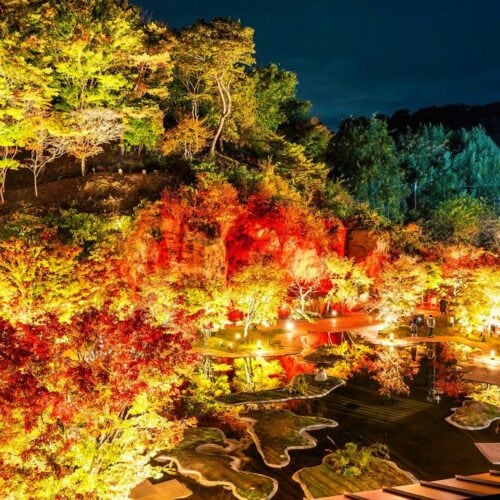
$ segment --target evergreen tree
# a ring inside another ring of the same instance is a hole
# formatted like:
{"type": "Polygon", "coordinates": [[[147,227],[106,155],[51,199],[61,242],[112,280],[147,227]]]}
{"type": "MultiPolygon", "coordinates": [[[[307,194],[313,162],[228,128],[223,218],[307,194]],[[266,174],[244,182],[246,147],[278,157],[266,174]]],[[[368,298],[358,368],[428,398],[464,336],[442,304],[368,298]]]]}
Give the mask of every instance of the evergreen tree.
{"type": "Polygon", "coordinates": [[[330,163],[334,165],[332,171],[334,177],[343,178],[357,200],[368,203],[370,207],[391,220],[398,221],[403,218],[407,191],[404,175],[397,158],[394,140],[390,135],[385,122],[374,117],[370,119],[362,118],[347,119],[342,122],[338,134],[333,138],[329,157],[330,163]]]}

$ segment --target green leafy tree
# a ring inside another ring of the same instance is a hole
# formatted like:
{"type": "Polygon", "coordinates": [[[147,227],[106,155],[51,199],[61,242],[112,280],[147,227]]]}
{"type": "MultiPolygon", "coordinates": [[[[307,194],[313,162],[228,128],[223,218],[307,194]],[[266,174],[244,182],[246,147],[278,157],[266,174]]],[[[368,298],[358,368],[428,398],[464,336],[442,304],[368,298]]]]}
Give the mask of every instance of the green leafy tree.
{"type": "Polygon", "coordinates": [[[411,184],[412,192],[409,201],[409,206],[414,217],[425,216],[438,205],[440,201],[446,199],[453,191],[457,189],[461,182],[459,175],[453,167],[450,144],[453,134],[441,125],[424,125],[415,132],[409,131],[398,138],[398,154],[402,165],[411,184]]]}
{"type": "Polygon", "coordinates": [[[287,107],[291,101],[296,99],[297,78],[295,74],[289,71],[281,70],[275,63],[270,65],[253,70],[252,76],[255,82],[255,89],[257,105],[256,112],[256,125],[263,131],[277,132],[279,127],[287,120],[287,107]]]}
{"type": "Polygon", "coordinates": [[[254,63],[253,29],[242,27],[240,23],[222,19],[216,19],[210,23],[199,22],[191,27],[181,31],[174,55],[178,80],[182,83],[191,106],[192,119],[197,120],[201,117],[200,102],[204,102],[208,109],[209,122],[213,122],[215,129],[210,146],[210,154],[214,157],[216,147],[224,130],[226,123],[235,111],[234,104],[238,101],[241,107],[245,101],[238,98],[244,94],[250,80],[245,69],[254,63]]]}
{"type": "Polygon", "coordinates": [[[482,198],[492,205],[497,202],[500,188],[500,149],[482,127],[476,127],[470,130],[461,129],[457,134],[458,147],[453,157],[453,168],[456,172],[460,172],[462,182],[461,191],[456,193],[457,195],[461,192],[466,193],[476,198],[482,198]]]}
{"type": "Polygon", "coordinates": [[[490,209],[480,200],[469,195],[464,194],[458,197],[452,198],[441,203],[433,213],[428,225],[432,237],[438,240],[454,243],[469,243],[474,244],[480,242],[480,236],[484,228],[484,223],[493,216],[490,209]]]}
{"type": "Polygon", "coordinates": [[[164,131],[162,122],[163,118],[162,112],[158,109],[154,107],[139,109],[129,109],[125,110],[125,114],[123,132],[123,140],[127,150],[135,149],[139,157],[145,149],[150,152],[154,151],[159,143],[162,135],[164,131]]]}
{"type": "Polygon", "coordinates": [[[333,138],[328,160],[333,166],[333,175],[344,179],[357,201],[368,203],[370,207],[391,220],[397,221],[401,220],[404,214],[406,197],[408,191],[403,172],[399,165],[394,142],[388,131],[387,124],[383,121],[374,117],[370,119],[356,118],[344,120],[341,125],[337,135],[333,138]]]}
{"type": "Polygon", "coordinates": [[[27,145],[30,139],[36,137],[36,133],[29,123],[30,118],[40,113],[48,107],[53,91],[49,86],[50,82],[47,72],[29,63],[24,57],[22,51],[12,47],[8,39],[0,39],[0,202],[4,202],[5,183],[8,170],[17,169],[20,165],[17,156],[19,150],[27,145]]]}

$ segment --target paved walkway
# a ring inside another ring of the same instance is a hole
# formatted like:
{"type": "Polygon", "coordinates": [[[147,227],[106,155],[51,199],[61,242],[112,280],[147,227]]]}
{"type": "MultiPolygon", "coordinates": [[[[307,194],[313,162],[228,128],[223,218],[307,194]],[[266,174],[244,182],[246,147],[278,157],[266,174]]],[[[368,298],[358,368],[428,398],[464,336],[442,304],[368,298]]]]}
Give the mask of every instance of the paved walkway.
{"type": "MultiPolygon", "coordinates": [[[[387,337],[380,338],[379,334],[385,325],[373,315],[362,312],[353,312],[345,315],[320,318],[314,322],[281,320],[268,330],[282,329],[286,332],[273,336],[273,343],[269,344],[266,339],[266,329],[261,327],[251,335],[262,340],[262,347],[255,351],[240,351],[236,349],[221,349],[205,347],[195,347],[192,351],[213,357],[228,358],[235,358],[247,356],[266,357],[286,356],[299,354],[305,348],[315,344],[314,333],[339,332],[348,332],[358,335],[368,342],[388,346],[401,347],[415,344],[453,342],[467,345],[477,350],[478,354],[470,360],[470,364],[464,367],[464,373],[474,372],[469,378],[476,381],[492,384],[500,385],[500,352],[496,353],[495,361],[491,361],[491,350],[495,349],[498,339],[493,339],[489,342],[483,342],[455,334],[456,330],[447,326],[445,317],[434,312],[437,325],[432,339],[425,335],[414,337],[405,334],[410,331],[401,326],[391,342],[387,337]]],[[[428,331],[425,327],[420,333],[428,331]]],[[[227,345],[234,342],[226,342],[227,345]]],[[[426,315],[430,312],[424,311],[426,315]]]]}
{"type": "MultiPolygon", "coordinates": [[[[312,332],[339,332],[346,331],[358,334],[369,341],[373,341],[377,339],[378,333],[383,329],[383,323],[376,319],[376,317],[362,312],[354,312],[345,315],[319,319],[312,323],[305,321],[292,321],[293,328],[287,333],[276,336],[276,340],[278,340],[285,346],[302,346],[300,338],[305,335],[312,332]]],[[[288,321],[284,320],[280,320],[277,325],[280,328],[287,330],[288,321]]]]}

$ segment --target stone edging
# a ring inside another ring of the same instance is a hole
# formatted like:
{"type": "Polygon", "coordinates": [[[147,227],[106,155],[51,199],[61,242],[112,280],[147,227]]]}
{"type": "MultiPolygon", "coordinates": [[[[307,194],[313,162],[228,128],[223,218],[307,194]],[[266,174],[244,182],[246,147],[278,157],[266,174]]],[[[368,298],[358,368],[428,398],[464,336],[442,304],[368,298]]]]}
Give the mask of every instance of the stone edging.
{"type": "MultiPolygon", "coordinates": [[[[478,426],[465,426],[461,425],[453,420],[453,416],[454,414],[451,415],[445,418],[445,421],[454,426],[460,429],[465,430],[475,431],[478,430],[483,430],[489,428],[491,424],[497,420],[500,420],[500,417],[496,417],[492,419],[487,420],[485,424],[478,426]]],[[[454,412],[461,408],[451,408],[450,410],[454,412]]]]}
{"type": "Polygon", "coordinates": [[[218,402],[227,406],[237,406],[259,404],[270,404],[286,402],[291,401],[301,400],[316,399],[322,398],[328,395],[333,391],[339,387],[346,385],[346,382],[342,380],[340,383],[334,386],[320,394],[310,395],[306,395],[294,396],[291,394],[283,398],[278,398],[266,400],[261,400],[249,401],[233,403],[218,402]]]}

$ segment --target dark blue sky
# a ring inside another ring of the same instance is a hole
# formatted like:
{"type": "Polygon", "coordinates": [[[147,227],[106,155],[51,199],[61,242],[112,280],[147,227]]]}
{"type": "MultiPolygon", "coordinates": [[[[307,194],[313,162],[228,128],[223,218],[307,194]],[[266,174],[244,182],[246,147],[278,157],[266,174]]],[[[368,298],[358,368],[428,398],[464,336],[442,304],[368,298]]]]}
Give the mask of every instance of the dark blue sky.
{"type": "Polygon", "coordinates": [[[192,24],[199,18],[232,17],[255,29],[256,55],[259,64],[278,63],[282,68],[297,72],[300,82],[299,95],[313,102],[313,112],[334,129],[343,117],[377,112],[390,114],[398,109],[416,110],[421,107],[454,103],[483,104],[500,100],[500,0],[131,0],[143,7],[152,18],[164,20],[170,28],[178,28],[192,24]]]}

